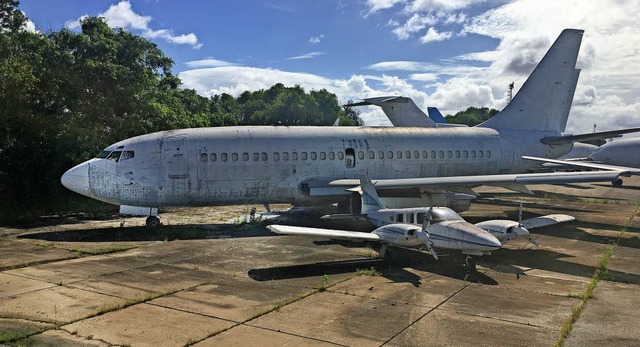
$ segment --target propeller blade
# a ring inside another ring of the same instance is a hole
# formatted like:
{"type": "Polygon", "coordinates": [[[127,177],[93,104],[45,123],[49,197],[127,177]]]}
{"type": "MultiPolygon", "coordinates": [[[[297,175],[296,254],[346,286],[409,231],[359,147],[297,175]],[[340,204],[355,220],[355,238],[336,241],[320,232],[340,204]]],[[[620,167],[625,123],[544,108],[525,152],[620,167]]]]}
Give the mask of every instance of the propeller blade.
{"type": "Polygon", "coordinates": [[[433,249],[431,241],[427,239],[425,242],[425,245],[431,254],[434,258],[436,260],[438,260],[438,257],[434,249],[433,249]]]}
{"type": "Polygon", "coordinates": [[[523,205],[521,201],[519,205],[518,216],[518,226],[521,227],[522,227],[522,215],[523,205]]]}

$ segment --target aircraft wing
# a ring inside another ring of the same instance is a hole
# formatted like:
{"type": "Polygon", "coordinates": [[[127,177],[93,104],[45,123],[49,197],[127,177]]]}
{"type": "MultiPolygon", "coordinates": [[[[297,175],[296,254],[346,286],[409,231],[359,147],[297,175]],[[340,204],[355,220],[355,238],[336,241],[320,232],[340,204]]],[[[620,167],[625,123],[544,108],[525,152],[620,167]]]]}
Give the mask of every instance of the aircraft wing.
{"type": "Polygon", "coordinates": [[[554,137],[545,137],[540,140],[543,144],[554,145],[584,141],[587,141],[603,139],[618,137],[621,137],[623,134],[636,132],[640,131],[640,128],[630,128],[628,129],[623,129],[610,131],[589,133],[585,134],[573,135],[566,135],[554,137]]]}
{"type": "Polygon", "coordinates": [[[332,239],[357,240],[366,241],[370,241],[385,242],[379,235],[371,233],[360,232],[340,230],[327,229],[278,225],[270,225],[266,227],[274,233],[285,235],[292,235],[313,236],[324,237],[332,239]]]}
{"type": "Polygon", "coordinates": [[[575,217],[563,214],[553,214],[529,219],[522,221],[522,225],[528,230],[547,226],[567,222],[574,221],[575,217]]]}
{"type": "MultiPolygon", "coordinates": [[[[380,179],[372,181],[377,189],[427,188],[441,188],[445,189],[451,186],[477,186],[482,185],[515,186],[531,184],[560,184],[586,182],[611,181],[616,180],[622,171],[610,170],[607,171],[554,172],[550,173],[506,174],[471,176],[458,176],[392,179],[380,179]]],[[[359,180],[353,179],[340,179],[329,182],[329,186],[355,187],[359,185],[359,180]]]]}
{"type": "Polygon", "coordinates": [[[522,156],[523,159],[545,162],[546,163],[558,164],[568,166],[578,167],[595,170],[606,170],[610,172],[617,172],[621,175],[640,175],[640,168],[636,168],[617,166],[597,163],[593,162],[589,162],[574,160],[566,160],[550,159],[534,157],[526,156],[522,156]]]}

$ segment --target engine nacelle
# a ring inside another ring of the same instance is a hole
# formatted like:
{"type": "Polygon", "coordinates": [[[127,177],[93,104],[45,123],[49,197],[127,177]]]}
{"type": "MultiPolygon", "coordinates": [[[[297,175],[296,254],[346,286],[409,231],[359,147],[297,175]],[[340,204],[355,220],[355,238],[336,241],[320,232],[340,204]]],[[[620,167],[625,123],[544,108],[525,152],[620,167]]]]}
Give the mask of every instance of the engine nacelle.
{"type": "Polygon", "coordinates": [[[387,242],[393,246],[412,247],[419,246],[429,239],[427,233],[417,226],[408,224],[388,224],[375,229],[372,233],[379,235],[387,242]]]}
{"type": "Polygon", "coordinates": [[[503,220],[489,220],[474,224],[477,226],[487,231],[493,235],[503,244],[519,236],[516,231],[516,228],[521,229],[525,229],[518,227],[519,223],[515,221],[503,220]]]}

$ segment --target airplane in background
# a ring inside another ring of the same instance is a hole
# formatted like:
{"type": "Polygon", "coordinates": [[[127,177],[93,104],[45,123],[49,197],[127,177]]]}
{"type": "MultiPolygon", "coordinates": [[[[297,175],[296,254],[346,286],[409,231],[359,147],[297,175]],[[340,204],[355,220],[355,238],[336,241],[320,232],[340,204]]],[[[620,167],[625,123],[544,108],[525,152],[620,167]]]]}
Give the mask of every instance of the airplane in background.
{"type": "Polygon", "coordinates": [[[425,246],[437,261],[438,257],[433,247],[443,249],[460,251],[466,255],[465,266],[470,271],[476,271],[476,261],[474,256],[488,255],[513,239],[521,237],[538,246],[537,242],[530,236],[529,229],[576,220],[571,216],[560,214],[543,216],[521,221],[522,206],[520,206],[519,222],[507,220],[491,220],[473,224],[466,221],[455,212],[447,207],[418,207],[399,209],[387,209],[381,202],[371,181],[367,177],[359,179],[362,192],[362,203],[364,217],[377,228],[370,233],[353,231],[278,225],[270,225],[266,227],[276,234],[305,236],[357,241],[365,241],[380,244],[379,256],[385,257],[388,246],[403,247],[420,247],[425,246]]]}
{"type": "Polygon", "coordinates": [[[563,134],[579,73],[575,66],[583,31],[565,28],[514,98],[500,113],[477,127],[335,127],[247,126],[169,130],[143,135],[121,141],[107,147],[97,157],[71,168],[61,178],[61,183],[71,190],[98,200],[119,205],[122,213],[147,216],[147,226],[158,226],[157,208],[172,206],[203,206],[257,203],[287,203],[301,205],[338,203],[339,210],[361,213],[358,177],[369,172],[386,206],[398,208],[414,206],[441,206],[463,211],[469,208],[471,200],[477,195],[471,188],[480,185],[493,185],[531,194],[525,184],[613,181],[623,172],[619,171],[523,174],[538,163],[522,159],[523,155],[546,158],[556,158],[568,152],[576,141],[637,131],[639,128],[581,135],[563,134]]]}
{"type": "Polygon", "coordinates": [[[456,124],[448,124],[437,108],[428,107],[429,116],[426,115],[415,103],[411,98],[399,96],[383,96],[381,97],[366,98],[359,102],[346,105],[347,106],[366,106],[373,105],[381,107],[386,116],[395,127],[415,127],[438,128],[467,127],[466,125],[456,124]]]}

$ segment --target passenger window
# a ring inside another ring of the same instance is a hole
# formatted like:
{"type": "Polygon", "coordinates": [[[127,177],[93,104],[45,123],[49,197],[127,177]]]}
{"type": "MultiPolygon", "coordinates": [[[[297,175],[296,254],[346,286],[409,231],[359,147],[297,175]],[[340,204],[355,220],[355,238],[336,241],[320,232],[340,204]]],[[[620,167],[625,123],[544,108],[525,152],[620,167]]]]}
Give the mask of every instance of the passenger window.
{"type": "Polygon", "coordinates": [[[298,160],[298,153],[296,152],[292,152],[292,160],[298,160]]]}
{"type": "Polygon", "coordinates": [[[303,160],[307,160],[308,158],[307,154],[306,152],[302,152],[301,155],[301,159],[303,160]]]}
{"type": "Polygon", "coordinates": [[[217,161],[217,154],[215,153],[211,153],[210,156],[210,161],[214,162],[217,161]]]}
{"type": "Polygon", "coordinates": [[[479,158],[483,158],[484,154],[482,150],[480,151],[478,151],[479,158]]]}
{"type": "Polygon", "coordinates": [[[407,159],[411,159],[411,151],[407,151],[406,150],[405,155],[407,159]]]}
{"type": "Polygon", "coordinates": [[[244,161],[248,161],[249,159],[249,154],[246,152],[245,151],[242,155],[242,160],[244,161]]]}
{"type": "Polygon", "coordinates": [[[339,153],[338,151],[338,158],[339,160],[343,160],[344,158],[344,154],[341,150],[339,153]]]}
{"type": "Polygon", "coordinates": [[[118,162],[120,156],[122,152],[120,151],[112,151],[107,158],[107,159],[112,160],[116,162],[118,162]]]}
{"type": "Polygon", "coordinates": [[[402,159],[402,151],[397,151],[396,155],[398,159],[402,159]]]}
{"type": "Polygon", "coordinates": [[[329,152],[329,158],[330,160],[334,160],[335,158],[335,153],[333,152],[329,152]]]}
{"type": "Polygon", "coordinates": [[[416,219],[416,223],[419,224],[423,224],[424,222],[425,216],[426,218],[426,213],[417,213],[416,219]]]}
{"type": "MultiPolygon", "coordinates": [[[[121,155],[119,160],[121,161],[133,158],[134,156],[134,151],[123,151],[121,155]]],[[[208,160],[207,159],[206,157],[207,155],[208,154],[204,153],[205,157],[204,161],[208,160]]]]}
{"type": "Polygon", "coordinates": [[[439,151],[439,156],[440,158],[444,158],[444,151],[439,151]]]}
{"type": "MultiPolygon", "coordinates": [[[[201,162],[206,162],[208,158],[208,155],[206,153],[202,153],[201,152],[200,157],[201,162]]],[[[124,161],[124,158],[123,159],[124,161]]]]}
{"type": "Polygon", "coordinates": [[[452,158],[453,154],[452,156],[452,151],[450,150],[448,151],[447,152],[447,158],[452,158]]]}
{"type": "Polygon", "coordinates": [[[321,160],[325,160],[326,159],[326,155],[325,152],[320,152],[320,158],[321,160]]]}
{"type": "Polygon", "coordinates": [[[463,152],[463,158],[468,158],[468,151],[466,150],[464,151],[463,152]]]}
{"type": "Polygon", "coordinates": [[[414,218],[413,220],[414,214],[412,213],[408,213],[407,216],[407,223],[412,223],[410,224],[414,223],[414,218]]]}
{"type": "Polygon", "coordinates": [[[491,151],[489,150],[485,151],[487,152],[487,158],[491,158],[491,151]]]}
{"type": "Polygon", "coordinates": [[[431,158],[436,158],[436,151],[431,151],[431,158]]]}
{"type": "Polygon", "coordinates": [[[455,151],[455,156],[456,158],[460,158],[461,156],[461,154],[459,150],[455,151]]]}
{"type": "Polygon", "coordinates": [[[280,157],[280,154],[278,152],[274,152],[273,155],[274,162],[275,161],[279,161],[280,157]]]}
{"type": "Polygon", "coordinates": [[[288,161],[289,159],[289,153],[287,152],[283,152],[282,155],[282,157],[284,161],[288,161]]]}
{"type": "Polygon", "coordinates": [[[428,157],[428,153],[427,151],[423,151],[422,153],[422,157],[425,159],[429,158],[428,157]]]}
{"type": "Polygon", "coordinates": [[[404,218],[403,219],[404,215],[402,214],[396,214],[396,222],[398,222],[402,223],[404,218]]]}
{"type": "Polygon", "coordinates": [[[379,151],[378,156],[379,159],[384,159],[384,153],[383,151],[379,151]]]}
{"type": "Polygon", "coordinates": [[[471,152],[471,157],[474,158],[476,157],[476,152],[477,151],[473,150],[471,152]]]}
{"type": "Polygon", "coordinates": [[[268,160],[268,156],[266,152],[262,152],[261,155],[262,157],[262,161],[266,161],[268,160]]]}
{"type": "Polygon", "coordinates": [[[388,151],[387,155],[389,159],[393,159],[393,153],[392,151],[388,151]]]}
{"type": "Polygon", "coordinates": [[[311,160],[315,160],[317,159],[317,155],[316,152],[311,152],[310,155],[311,160]]]}
{"type": "Polygon", "coordinates": [[[419,159],[420,157],[420,152],[418,151],[414,151],[414,158],[419,159]]]}
{"type": "Polygon", "coordinates": [[[358,157],[360,160],[364,159],[365,156],[363,151],[359,151],[358,153],[358,157]]]}
{"type": "Polygon", "coordinates": [[[255,161],[259,161],[260,157],[259,153],[254,152],[253,155],[253,160],[255,161]]]}
{"type": "Polygon", "coordinates": [[[228,160],[228,154],[226,153],[222,153],[221,155],[221,159],[224,163],[225,162],[228,160]]]}
{"type": "Polygon", "coordinates": [[[371,151],[369,151],[369,159],[375,159],[375,152],[371,151]]]}

